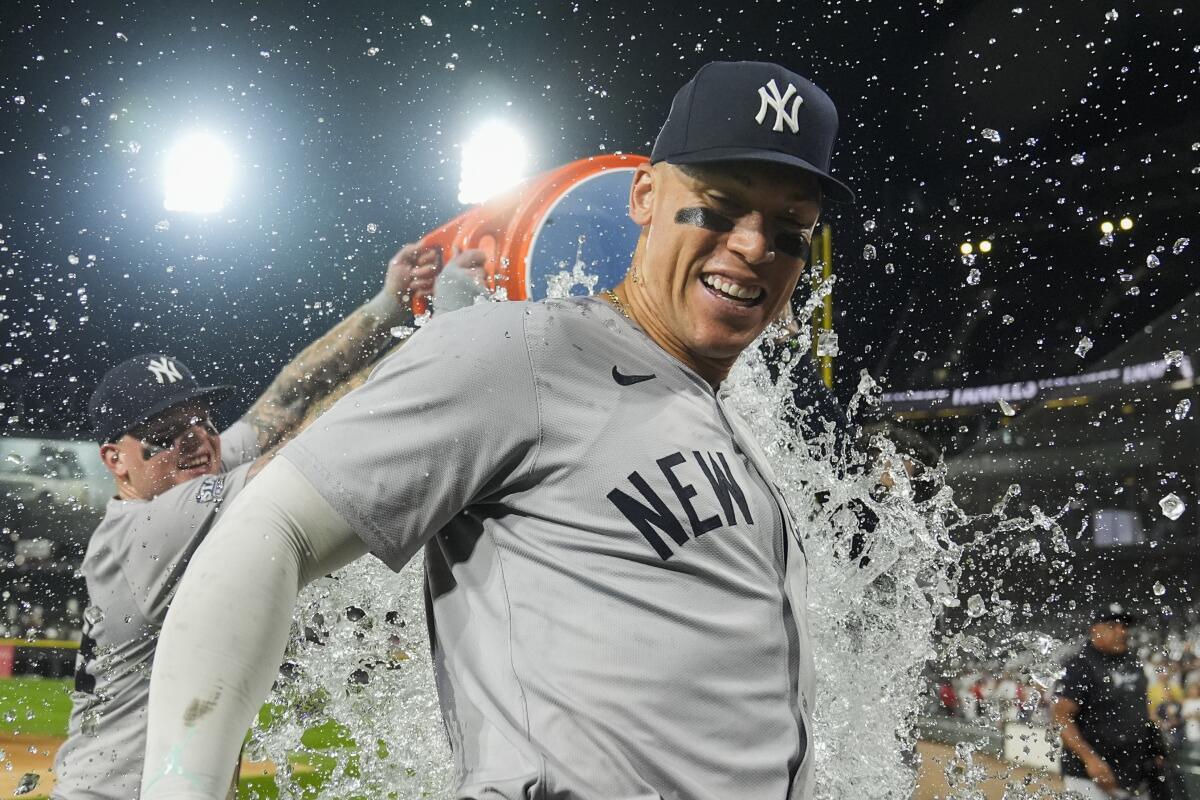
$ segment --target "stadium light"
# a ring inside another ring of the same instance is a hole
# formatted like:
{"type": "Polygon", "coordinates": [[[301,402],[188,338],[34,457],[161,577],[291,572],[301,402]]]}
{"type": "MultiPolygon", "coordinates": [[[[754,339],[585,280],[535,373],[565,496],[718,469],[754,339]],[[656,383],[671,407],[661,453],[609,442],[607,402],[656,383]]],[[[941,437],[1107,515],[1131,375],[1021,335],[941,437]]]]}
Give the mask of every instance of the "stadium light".
{"type": "Polygon", "coordinates": [[[1115,227],[1113,223],[1109,220],[1105,220],[1101,222],[1100,227],[1102,234],[1107,235],[1113,233],[1115,227]]]}
{"type": "Polygon", "coordinates": [[[992,244],[990,240],[984,240],[979,243],[978,248],[981,253],[989,253],[992,249],[992,244]]]}
{"type": "Polygon", "coordinates": [[[1119,222],[1119,226],[1121,230],[1126,231],[1131,230],[1134,225],[1133,220],[1128,216],[1122,218],[1119,222]]]}
{"type": "Polygon", "coordinates": [[[960,246],[960,253],[963,255],[970,255],[973,251],[973,246],[971,242],[963,242],[960,246]]]}
{"type": "Polygon", "coordinates": [[[164,207],[170,211],[197,213],[216,213],[225,206],[233,180],[234,162],[232,154],[219,138],[207,132],[194,132],[180,139],[167,154],[165,165],[165,186],[164,207]]]}
{"type": "Polygon", "coordinates": [[[498,120],[492,120],[482,124],[462,146],[462,160],[458,199],[463,204],[481,203],[519,183],[524,177],[528,155],[527,146],[519,131],[506,123],[498,120]]]}

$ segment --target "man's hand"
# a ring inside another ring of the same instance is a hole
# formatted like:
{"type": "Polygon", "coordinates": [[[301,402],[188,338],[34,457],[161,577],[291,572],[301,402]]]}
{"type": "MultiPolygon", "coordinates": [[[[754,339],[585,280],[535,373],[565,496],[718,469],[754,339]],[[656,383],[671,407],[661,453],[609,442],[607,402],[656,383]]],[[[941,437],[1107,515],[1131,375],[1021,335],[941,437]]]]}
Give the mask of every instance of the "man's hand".
{"type": "Polygon", "coordinates": [[[410,309],[413,299],[418,296],[427,297],[432,295],[436,279],[443,266],[439,249],[435,247],[422,248],[416,244],[408,244],[403,247],[389,260],[382,293],[406,309],[410,309]]]}
{"type": "Polygon", "coordinates": [[[1108,764],[1102,758],[1096,757],[1083,762],[1089,779],[1101,789],[1110,793],[1120,788],[1114,774],[1108,764]]]}

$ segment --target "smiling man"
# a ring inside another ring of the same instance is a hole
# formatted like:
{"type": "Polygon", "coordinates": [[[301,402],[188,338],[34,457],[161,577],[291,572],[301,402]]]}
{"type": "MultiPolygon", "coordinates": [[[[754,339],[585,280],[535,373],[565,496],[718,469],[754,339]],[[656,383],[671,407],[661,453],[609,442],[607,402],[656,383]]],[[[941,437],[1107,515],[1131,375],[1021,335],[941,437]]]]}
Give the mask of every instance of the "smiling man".
{"type": "Polygon", "coordinates": [[[77,664],[68,739],[56,754],[54,799],[71,800],[84,797],[128,800],[137,796],[144,757],[150,669],[161,624],[180,576],[226,502],[238,493],[302,424],[312,407],[393,342],[389,328],[412,321],[407,299],[414,293],[430,293],[440,265],[436,253],[407,246],[389,261],[383,289],[287,365],[245,415],[222,434],[211,419],[212,406],[232,394],[231,386],[202,386],[183,362],[164,354],[139,355],[108,370],[93,394],[89,410],[102,461],[114,478],[115,494],[90,539],[82,565],[89,598],[77,664]]]}
{"type": "Polygon", "coordinates": [[[678,93],[648,166],[636,170],[630,193],[630,214],[643,227],[626,280],[602,297],[478,305],[436,319],[289,446],[233,504],[197,554],[167,619],[152,682],[150,735],[143,789],[145,798],[217,798],[224,793],[241,738],[270,687],[301,585],[369,551],[396,570],[424,547],[435,673],[456,767],[455,798],[569,797],[590,800],[809,798],[813,789],[812,666],[805,614],[806,565],[800,537],[754,437],[716,391],[738,355],[778,316],[806,265],[808,243],[824,197],[850,199],[850,192],[827,173],[837,122],[832,101],[812,83],[776,64],[710,63],[678,93]]]}

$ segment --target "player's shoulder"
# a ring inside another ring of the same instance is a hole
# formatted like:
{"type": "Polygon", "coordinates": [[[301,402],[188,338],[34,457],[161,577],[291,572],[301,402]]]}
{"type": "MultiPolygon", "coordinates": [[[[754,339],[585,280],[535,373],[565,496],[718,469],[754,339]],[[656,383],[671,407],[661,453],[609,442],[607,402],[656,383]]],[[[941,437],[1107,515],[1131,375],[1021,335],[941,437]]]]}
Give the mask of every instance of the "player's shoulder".
{"type": "Polygon", "coordinates": [[[465,352],[503,360],[505,355],[512,356],[517,349],[570,348],[582,338],[600,336],[607,305],[591,297],[570,297],[538,301],[513,301],[482,303],[436,317],[414,336],[412,343],[422,342],[418,349],[433,349],[442,353],[465,352]]]}

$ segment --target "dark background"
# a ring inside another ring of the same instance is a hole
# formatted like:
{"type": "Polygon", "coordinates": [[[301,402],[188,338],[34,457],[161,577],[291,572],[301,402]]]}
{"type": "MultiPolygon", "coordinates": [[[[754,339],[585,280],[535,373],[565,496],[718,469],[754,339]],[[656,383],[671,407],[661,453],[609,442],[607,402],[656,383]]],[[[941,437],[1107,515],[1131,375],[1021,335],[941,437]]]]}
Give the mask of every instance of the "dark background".
{"type": "Polygon", "coordinates": [[[532,141],[534,173],[596,152],[648,152],[675,90],[710,59],[777,59],[816,81],[834,97],[843,120],[834,168],[859,192],[857,207],[828,209],[834,230],[839,390],[845,400],[865,367],[890,389],[978,383],[1080,371],[1195,290],[1200,137],[1197,97],[1200,10],[1186,3],[1074,2],[767,2],[689,6],[574,2],[335,3],[217,2],[202,3],[9,3],[3,11],[0,51],[0,338],[0,422],[8,432],[78,430],[88,395],[104,368],[136,352],[168,351],[189,363],[202,380],[236,383],[242,391],[227,411],[237,414],[299,348],[376,290],[389,254],[457,213],[458,145],[481,119],[500,115],[520,125],[532,141]],[[198,126],[222,134],[240,159],[236,198],[219,216],[197,217],[162,210],[161,156],[179,134],[198,126]],[[957,247],[985,236],[996,248],[975,262],[981,281],[971,286],[957,247]],[[1102,246],[1099,221],[1124,215],[1137,223],[1102,246]],[[1084,333],[1097,343],[1086,359],[1072,352],[1084,333]],[[1189,235],[1196,243],[1175,256],[1171,244],[1189,235]]]}

